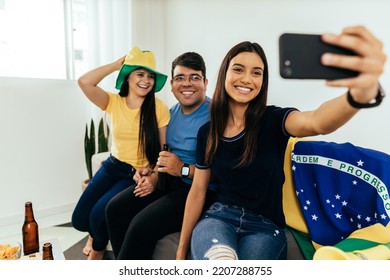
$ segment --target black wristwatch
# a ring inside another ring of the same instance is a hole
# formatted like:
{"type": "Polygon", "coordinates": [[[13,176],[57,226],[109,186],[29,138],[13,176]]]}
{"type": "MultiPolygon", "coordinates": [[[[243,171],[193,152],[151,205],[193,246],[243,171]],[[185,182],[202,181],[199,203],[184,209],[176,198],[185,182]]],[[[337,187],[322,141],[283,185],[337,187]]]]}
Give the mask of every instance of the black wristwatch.
{"type": "Polygon", "coordinates": [[[189,176],[190,172],[189,164],[185,163],[184,163],[183,167],[181,169],[181,176],[186,178],[187,177],[189,176]]]}
{"type": "Polygon", "coordinates": [[[383,89],[380,84],[379,84],[377,97],[376,95],[375,100],[375,102],[368,103],[364,104],[356,102],[353,98],[349,90],[348,89],[347,96],[347,100],[350,105],[355,108],[361,109],[362,108],[370,108],[375,107],[380,105],[382,101],[385,96],[385,93],[383,89]]]}

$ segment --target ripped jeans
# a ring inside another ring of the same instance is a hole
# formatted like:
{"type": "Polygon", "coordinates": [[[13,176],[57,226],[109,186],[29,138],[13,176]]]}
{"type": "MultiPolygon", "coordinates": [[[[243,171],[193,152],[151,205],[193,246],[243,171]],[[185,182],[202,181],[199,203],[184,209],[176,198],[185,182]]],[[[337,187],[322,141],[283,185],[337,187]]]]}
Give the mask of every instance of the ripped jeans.
{"type": "Polygon", "coordinates": [[[192,259],[196,260],[219,259],[263,260],[271,260],[286,259],[287,255],[287,239],[284,229],[279,227],[269,220],[253,211],[240,207],[232,205],[226,205],[216,201],[204,214],[193,230],[191,242],[191,251],[192,259]]]}

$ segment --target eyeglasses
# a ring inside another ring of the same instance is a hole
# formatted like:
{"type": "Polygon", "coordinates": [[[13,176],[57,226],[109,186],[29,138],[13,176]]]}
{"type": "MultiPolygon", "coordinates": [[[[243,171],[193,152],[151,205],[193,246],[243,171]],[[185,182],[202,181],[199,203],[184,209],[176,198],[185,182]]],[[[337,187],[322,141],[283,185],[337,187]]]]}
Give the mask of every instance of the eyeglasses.
{"type": "Polygon", "coordinates": [[[188,78],[191,84],[192,83],[196,83],[201,81],[205,78],[204,77],[197,74],[193,74],[189,76],[182,75],[178,75],[174,77],[173,76],[173,81],[177,83],[183,83],[187,81],[188,78]]]}

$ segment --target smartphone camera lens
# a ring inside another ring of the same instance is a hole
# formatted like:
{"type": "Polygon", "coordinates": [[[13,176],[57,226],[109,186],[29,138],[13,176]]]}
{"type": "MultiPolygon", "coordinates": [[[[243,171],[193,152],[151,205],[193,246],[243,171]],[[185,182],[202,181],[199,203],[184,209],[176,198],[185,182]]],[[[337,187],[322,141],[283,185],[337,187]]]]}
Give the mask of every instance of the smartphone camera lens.
{"type": "Polygon", "coordinates": [[[281,73],[283,77],[287,78],[292,76],[292,74],[291,61],[289,59],[285,59],[287,60],[284,60],[282,69],[282,73],[281,73]]]}
{"type": "Polygon", "coordinates": [[[282,71],[283,76],[285,77],[289,77],[291,76],[293,72],[291,68],[292,67],[284,67],[282,71]]]}

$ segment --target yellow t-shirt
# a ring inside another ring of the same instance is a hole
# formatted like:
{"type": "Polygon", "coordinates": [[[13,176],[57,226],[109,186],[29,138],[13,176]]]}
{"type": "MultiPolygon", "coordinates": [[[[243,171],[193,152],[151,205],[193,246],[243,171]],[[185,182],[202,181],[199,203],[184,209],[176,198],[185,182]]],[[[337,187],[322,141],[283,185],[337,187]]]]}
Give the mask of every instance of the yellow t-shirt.
{"type": "MultiPolygon", "coordinates": [[[[105,111],[107,112],[110,118],[111,124],[112,141],[111,148],[111,154],[119,160],[130,164],[135,168],[145,167],[149,165],[149,163],[144,153],[141,155],[138,154],[139,133],[140,108],[134,109],[129,109],[126,104],[126,97],[122,97],[117,94],[109,93],[109,103],[105,111]]],[[[170,118],[169,108],[160,100],[156,97],[156,115],[158,128],[160,128],[168,125],[170,118]]]]}

